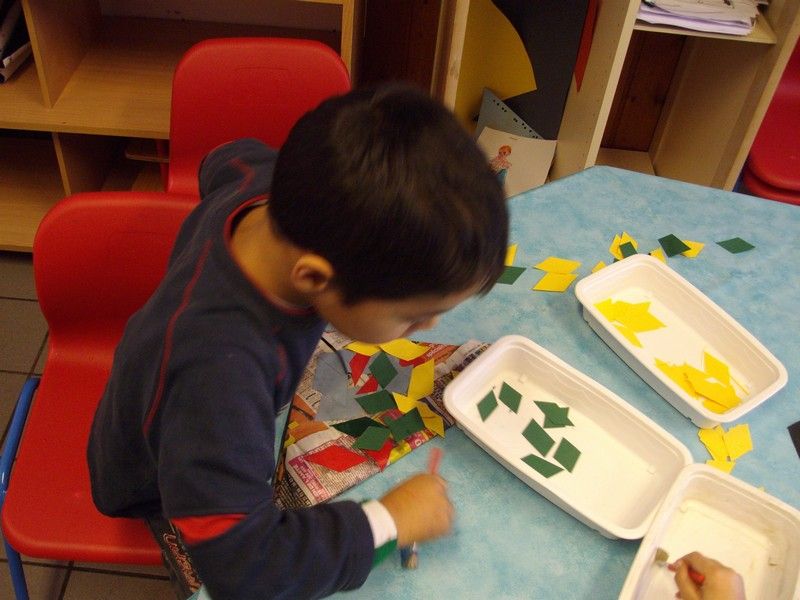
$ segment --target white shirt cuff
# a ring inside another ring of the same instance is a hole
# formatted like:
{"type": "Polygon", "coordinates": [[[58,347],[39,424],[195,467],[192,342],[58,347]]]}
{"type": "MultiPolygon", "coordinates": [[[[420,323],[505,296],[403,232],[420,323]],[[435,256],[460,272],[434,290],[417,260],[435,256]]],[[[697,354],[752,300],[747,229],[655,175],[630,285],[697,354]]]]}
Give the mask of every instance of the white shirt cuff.
{"type": "Polygon", "coordinates": [[[397,532],[396,525],[391,515],[382,503],[376,500],[370,500],[361,504],[369,523],[372,532],[374,543],[374,548],[378,548],[388,542],[397,538],[397,532]]]}

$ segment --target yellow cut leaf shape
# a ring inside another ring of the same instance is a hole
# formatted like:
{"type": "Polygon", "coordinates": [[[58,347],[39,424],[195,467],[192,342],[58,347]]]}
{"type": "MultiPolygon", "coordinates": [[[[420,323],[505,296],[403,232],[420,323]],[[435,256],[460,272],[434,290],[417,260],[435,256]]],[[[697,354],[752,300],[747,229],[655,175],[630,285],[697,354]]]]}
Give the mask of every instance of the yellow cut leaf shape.
{"type": "Polygon", "coordinates": [[[649,312],[650,302],[635,303],[617,302],[619,306],[617,310],[617,320],[618,320],[636,332],[643,332],[665,327],[663,323],[649,312]]]}
{"type": "Polygon", "coordinates": [[[426,428],[432,431],[441,437],[445,437],[444,423],[442,417],[434,412],[429,406],[429,405],[423,402],[416,402],[416,406],[424,423],[426,428]]]}
{"type": "Polygon", "coordinates": [[[397,407],[402,413],[406,413],[413,409],[416,405],[416,401],[408,396],[396,392],[392,392],[392,395],[396,403],[397,407]]]}
{"type": "Polygon", "coordinates": [[[681,240],[690,248],[680,254],[690,258],[695,258],[701,252],[705,245],[704,243],[695,241],[685,240],[681,240]]]}
{"type": "Polygon", "coordinates": [[[706,464],[727,473],[731,473],[735,465],[735,461],[717,460],[707,460],[706,464]]]}
{"type": "Polygon", "coordinates": [[[621,261],[624,258],[619,248],[623,244],[629,242],[633,245],[634,249],[638,250],[638,242],[630,236],[627,232],[623,232],[622,235],[615,235],[614,239],[608,251],[616,258],[621,261]]]}
{"type": "Polygon", "coordinates": [[[384,352],[402,360],[411,361],[417,358],[423,354],[429,349],[425,346],[421,345],[404,338],[400,338],[379,345],[384,352]]]}
{"type": "Polygon", "coordinates": [[[636,335],[636,332],[627,326],[616,323],[613,323],[614,327],[630,342],[634,345],[638,347],[642,347],[641,343],[636,335]]]}
{"type": "Polygon", "coordinates": [[[689,383],[682,366],[673,365],[659,359],[655,359],[656,365],[666,375],[693,398],[697,398],[698,395],[689,383]]]}
{"type": "Polygon", "coordinates": [[[413,400],[418,400],[431,394],[434,388],[434,361],[430,360],[413,368],[409,383],[407,396],[413,400]]]}
{"type": "Polygon", "coordinates": [[[345,346],[345,348],[359,354],[371,356],[378,352],[380,348],[378,345],[364,343],[362,342],[354,341],[345,346]]]}
{"type": "Polygon", "coordinates": [[[736,460],[753,449],[752,440],[750,435],[749,426],[746,424],[739,424],[729,429],[724,435],[724,439],[728,454],[732,460],[736,460]]]}
{"type": "Polygon", "coordinates": [[[404,440],[395,446],[390,452],[388,462],[389,464],[393,463],[410,452],[412,450],[410,445],[404,440]]]}
{"type": "Polygon", "coordinates": [[[603,261],[599,261],[591,270],[592,273],[595,273],[604,268],[608,265],[603,261]]]}
{"type": "Polygon", "coordinates": [[[533,287],[532,290],[539,291],[560,292],[564,292],[577,277],[577,274],[546,273],[533,287]]]}
{"type": "Polygon", "coordinates": [[[712,428],[704,428],[698,430],[698,437],[714,460],[721,461],[726,461],[728,458],[728,450],[725,441],[723,428],[719,425],[712,428]]]}
{"type": "Polygon", "coordinates": [[[504,265],[508,266],[514,265],[513,264],[517,250],[518,244],[513,244],[508,246],[507,250],[504,265]]]}
{"type": "Polygon", "coordinates": [[[666,257],[664,253],[662,248],[658,248],[649,252],[649,255],[652,256],[657,259],[664,263],[666,263],[666,257]]]}
{"type": "Polygon", "coordinates": [[[570,274],[582,264],[578,261],[577,261],[550,256],[536,265],[535,268],[549,273],[564,274],[570,274]]]}

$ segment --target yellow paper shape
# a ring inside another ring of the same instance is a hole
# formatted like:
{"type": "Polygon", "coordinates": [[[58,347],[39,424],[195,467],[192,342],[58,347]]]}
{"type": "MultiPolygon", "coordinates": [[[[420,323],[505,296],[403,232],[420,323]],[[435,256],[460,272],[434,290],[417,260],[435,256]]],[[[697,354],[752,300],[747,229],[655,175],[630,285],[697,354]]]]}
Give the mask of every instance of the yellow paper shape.
{"type": "Polygon", "coordinates": [[[719,414],[723,414],[729,410],[729,407],[727,407],[718,403],[708,399],[703,399],[703,406],[712,412],[719,414]]]}
{"type": "Polygon", "coordinates": [[[513,264],[517,250],[518,244],[513,244],[508,246],[504,264],[508,266],[514,265],[513,264]]]}
{"type": "Polygon", "coordinates": [[[634,345],[638,347],[642,347],[641,343],[636,335],[635,331],[628,327],[622,324],[614,323],[615,328],[627,339],[634,345]]]}
{"type": "Polygon", "coordinates": [[[659,359],[655,359],[656,365],[666,375],[693,398],[697,398],[698,397],[697,393],[688,381],[682,366],[673,365],[659,359]]]}
{"type": "Polygon", "coordinates": [[[728,451],[724,437],[725,434],[723,428],[719,425],[712,428],[698,429],[698,437],[714,460],[721,461],[727,461],[728,457],[728,451]]]}
{"type": "Polygon", "coordinates": [[[424,402],[416,402],[416,406],[418,409],[421,417],[427,429],[432,431],[441,437],[445,436],[444,422],[441,416],[437,414],[424,402]]]}
{"type": "Polygon", "coordinates": [[[422,364],[417,366],[412,370],[408,388],[408,397],[413,400],[418,400],[431,394],[434,388],[434,360],[429,360],[422,364]]]}
{"type": "Polygon", "coordinates": [[[704,352],[704,368],[707,375],[726,385],[730,383],[730,371],[727,364],[707,352],[704,352]]]}
{"type": "Polygon", "coordinates": [[[363,343],[364,342],[353,341],[344,347],[358,354],[366,355],[371,356],[378,352],[380,348],[378,345],[363,343]]]}
{"type": "Polygon", "coordinates": [[[735,460],[754,449],[753,448],[748,424],[739,424],[729,429],[724,435],[725,444],[729,455],[732,460],[735,460]]]}
{"type": "Polygon", "coordinates": [[[592,273],[595,273],[602,269],[606,267],[606,263],[603,261],[599,261],[591,270],[592,273]]]}
{"type": "Polygon", "coordinates": [[[638,242],[630,236],[627,232],[623,232],[622,235],[615,235],[614,239],[608,251],[616,258],[621,261],[624,258],[619,248],[620,245],[630,242],[637,251],[638,249],[638,242]]]}
{"type": "Polygon", "coordinates": [[[402,360],[410,361],[416,359],[427,351],[427,347],[413,342],[407,339],[402,338],[393,340],[389,342],[380,344],[379,347],[387,353],[402,360]]]}
{"type": "Polygon", "coordinates": [[[410,452],[411,452],[411,448],[407,441],[403,440],[402,442],[398,444],[391,450],[389,455],[388,464],[393,463],[410,452]]]}
{"type": "Polygon", "coordinates": [[[707,378],[706,374],[694,368],[687,365],[685,371],[689,382],[698,394],[714,402],[727,408],[731,408],[741,403],[731,386],[713,382],[707,378]]]}
{"type": "Polygon", "coordinates": [[[649,312],[650,302],[634,303],[616,302],[622,306],[618,307],[617,319],[634,331],[639,332],[651,331],[665,326],[663,323],[649,312]]]}
{"type": "Polygon", "coordinates": [[[610,299],[607,299],[595,304],[595,306],[601,313],[604,316],[610,321],[615,321],[617,317],[617,304],[610,299]]]}
{"type": "Polygon", "coordinates": [[[701,252],[705,245],[704,243],[700,242],[693,241],[687,240],[681,240],[690,248],[680,254],[690,258],[695,258],[701,252]]]}
{"type": "Polygon", "coordinates": [[[706,464],[718,469],[727,473],[731,473],[735,465],[735,461],[710,460],[706,460],[706,464]]]}
{"type": "Polygon", "coordinates": [[[290,435],[289,437],[288,435],[284,442],[284,447],[287,448],[296,442],[296,440],[290,435]]]}
{"type": "Polygon", "coordinates": [[[564,292],[569,286],[578,276],[577,274],[546,273],[533,287],[532,290],[539,291],[564,292]]]}
{"type": "Polygon", "coordinates": [[[664,263],[666,263],[667,262],[666,257],[664,253],[662,248],[658,248],[649,252],[649,255],[652,256],[657,259],[664,263]]]}
{"type": "Polygon", "coordinates": [[[564,274],[570,274],[582,264],[578,261],[577,261],[551,256],[534,266],[535,268],[549,273],[564,274]]]}
{"type": "Polygon", "coordinates": [[[396,403],[397,407],[401,412],[406,413],[408,412],[416,406],[416,401],[408,396],[396,392],[392,392],[392,395],[396,403]]]}

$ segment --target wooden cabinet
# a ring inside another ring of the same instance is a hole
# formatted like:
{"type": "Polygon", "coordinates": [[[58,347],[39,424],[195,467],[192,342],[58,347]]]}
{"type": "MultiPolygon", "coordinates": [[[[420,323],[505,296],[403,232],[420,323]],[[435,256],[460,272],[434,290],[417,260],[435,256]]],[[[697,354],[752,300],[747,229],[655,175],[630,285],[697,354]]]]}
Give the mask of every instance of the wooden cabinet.
{"type": "MultiPolygon", "coordinates": [[[[640,0],[605,0],[600,3],[586,70],[580,91],[573,80],[566,102],[550,177],[554,180],[599,163],[648,172],[675,179],[725,189],[732,189],[784,68],[800,33],[800,0],[772,0],[759,18],[753,32],[745,37],[702,33],[672,27],[652,26],[635,20],[640,0]],[[647,150],[638,152],[601,147],[611,108],[618,90],[632,89],[621,85],[621,74],[634,32],[645,36],[654,35],[680,36],[684,41],[647,150]]],[[[446,59],[444,98],[468,124],[480,101],[480,90],[471,74],[477,67],[469,62],[472,56],[484,57],[480,68],[485,70],[497,40],[485,35],[480,39],[470,38],[471,23],[487,21],[473,11],[493,11],[490,0],[453,0],[448,4],[453,23],[449,36],[449,52],[446,59]]]]}
{"type": "Polygon", "coordinates": [[[99,0],[21,0],[33,47],[33,57],[7,83],[0,85],[0,217],[0,249],[30,251],[36,227],[48,208],[64,195],[81,191],[101,189],[106,183],[120,148],[131,138],[168,139],[172,72],[183,53],[193,44],[209,37],[271,35],[318,39],[339,51],[352,73],[356,56],[362,0],[242,0],[234,5],[249,4],[251,11],[269,15],[272,8],[290,11],[293,3],[307,11],[319,11],[322,23],[335,19],[335,28],[323,29],[104,14],[99,0]]]}

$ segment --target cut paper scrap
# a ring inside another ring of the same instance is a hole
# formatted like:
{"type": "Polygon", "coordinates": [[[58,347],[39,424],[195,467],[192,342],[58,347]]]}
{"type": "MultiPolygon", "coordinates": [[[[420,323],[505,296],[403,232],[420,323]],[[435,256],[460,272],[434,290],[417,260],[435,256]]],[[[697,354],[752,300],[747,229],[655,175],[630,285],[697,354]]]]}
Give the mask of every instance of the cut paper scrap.
{"type": "Polygon", "coordinates": [[[545,477],[548,478],[562,471],[562,468],[536,455],[531,454],[521,459],[522,461],[529,465],[539,473],[545,477]]]}
{"type": "Polygon", "coordinates": [[[532,290],[536,291],[559,292],[564,292],[578,276],[577,274],[546,273],[533,287],[532,290]]]}
{"type": "Polygon", "coordinates": [[[416,406],[426,428],[441,437],[445,437],[445,431],[444,422],[441,416],[435,413],[426,403],[417,401],[416,406]]]}
{"type": "Polygon", "coordinates": [[[383,445],[379,450],[372,450],[366,449],[361,450],[374,461],[381,471],[389,464],[391,454],[395,446],[391,439],[387,439],[383,445]]]}
{"type": "Polygon", "coordinates": [[[531,420],[522,433],[522,434],[535,449],[545,456],[555,443],[554,439],[534,420],[531,420]]]}
{"type": "Polygon", "coordinates": [[[405,395],[407,394],[410,386],[410,381],[413,371],[413,367],[407,364],[406,366],[401,366],[398,358],[391,357],[391,361],[397,372],[397,375],[383,388],[390,392],[405,395]]]}
{"type": "Polygon", "coordinates": [[[616,234],[609,248],[609,251],[617,260],[621,260],[625,257],[620,249],[621,245],[628,243],[631,245],[634,251],[638,251],[638,242],[626,232],[624,232],[620,235],[616,234]]]}
{"type": "Polygon", "coordinates": [[[381,351],[375,357],[369,365],[368,368],[370,372],[376,379],[381,387],[386,387],[397,374],[397,370],[391,362],[387,354],[381,351]]]}
{"type": "Polygon", "coordinates": [[[352,351],[357,354],[363,354],[361,355],[371,356],[375,354],[380,350],[379,346],[372,344],[362,343],[364,342],[353,341],[346,345],[345,348],[352,351]]]}
{"type": "Polygon", "coordinates": [[[425,428],[425,425],[420,414],[419,410],[415,408],[396,419],[386,416],[384,418],[384,423],[389,429],[394,439],[399,442],[425,428]]]}
{"type": "Polygon", "coordinates": [[[504,263],[505,266],[512,266],[517,252],[518,244],[513,244],[508,246],[504,263]]]}
{"type": "Polygon", "coordinates": [[[414,400],[418,400],[427,396],[434,392],[434,360],[429,360],[413,368],[408,387],[408,397],[414,400]]]}
{"type": "Polygon", "coordinates": [[[736,463],[733,461],[722,461],[710,459],[706,461],[706,464],[727,473],[731,473],[736,463]]]}
{"type": "Polygon", "coordinates": [[[604,268],[608,265],[603,261],[599,261],[591,270],[592,273],[595,273],[604,268]]]}
{"type": "Polygon", "coordinates": [[[727,240],[715,242],[729,252],[734,254],[744,252],[755,248],[755,246],[739,237],[735,237],[727,240]]]}
{"type": "Polygon", "coordinates": [[[499,404],[492,389],[477,403],[478,411],[482,421],[486,421],[499,404]]]}
{"type": "Polygon", "coordinates": [[[374,376],[370,375],[367,380],[362,387],[358,390],[357,394],[365,394],[372,393],[378,391],[379,387],[378,381],[374,376]]]}
{"type": "Polygon", "coordinates": [[[739,424],[730,428],[724,435],[724,440],[730,459],[734,461],[753,449],[752,441],[748,424],[739,424]]]}
{"type": "Polygon", "coordinates": [[[354,447],[365,450],[379,451],[384,446],[391,433],[386,427],[378,426],[370,426],[355,440],[354,447]]]}
{"type": "Polygon", "coordinates": [[[728,473],[732,471],[738,459],[753,449],[749,428],[748,424],[741,424],[731,427],[726,433],[720,424],[712,428],[698,430],[698,437],[712,457],[705,463],[728,473]]]}
{"type": "Polygon", "coordinates": [[[710,454],[713,460],[720,461],[727,461],[728,457],[728,451],[725,442],[724,435],[724,431],[722,427],[718,425],[712,428],[703,428],[698,430],[698,437],[710,454]]]}
{"type": "Polygon", "coordinates": [[[617,301],[606,299],[594,305],[602,315],[614,325],[617,330],[633,344],[638,347],[643,347],[636,334],[655,330],[666,326],[650,312],[650,302],[631,303],[624,301],[617,301]]]}
{"type": "Polygon", "coordinates": [[[353,385],[357,385],[369,361],[370,355],[355,353],[351,359],[349,364],[353,385]]]}
{"type": "Polygon", "coordinates": [[[637,250],[635,246],[629,241],[619,244],[619,251],[623,258],[626,258],[633,255],[637,254],[637,250]]]}
{"type": "Polygon", "coordinates": [[[662,248],[658,248],[649,252],[649,255],[659,260],[664,263],[666,263],[666,257],[662,248]]]}
{"type": "Polygon", "coordinates": [[[691,247],[674,234],[668,234],[668,235],[661,237],[658,241],[667,257],[671,257],[691,250],[691,247]]]}
{"type": "Polygon", "coordinates": [[[578,261],[550,256],[536,265],[535,268],[549,273],[568,274],[576,270],[582,264],[578,261]]]}
{"type": "Polygon", "coordinates": [[[685,251],[680,254],[689,258],[696,258],[705,246],[705,243],[688,240],[682,240],[690,249],[685,251]]]}
{"type": "Polygon", "coordinates": [[[568,418],[569,408],[560,406],[556,403],[543,401],[535,401],[535,403],[543,413],[545,417],[544,423],[543,424],[544,428],[553,428],[571,426],[574,424],[568,418]]]}
{"type": "Polygon", "coordinates": [[[526,270],[524,267],[510,266],[505,266],[504,271],[496,281],[496,283],[510,285],[516,282],[517,280],[522,274],[526,270]]]}
{"type": "Polygon", "coordinates": [[[393,463],[412,451],[411,447],[406,441],[402,441],[398,443],[391,449],[388,460],[389,464],[393,463]]]}
{"type": "Polygon", "coordinates": [[[374,414],[397,407],[393,394],[385,390],[380,390],[370,394],[357,396],[356,400],[361,407],[369,414],[374,414]]]}
{"type": "Polygon", "coordinates": [[[507,383],[503,382],[499,395],[499,400],[509,407],[513,412],[517,413],[520,405],[521,398],[521,394],[507,383]]]}
{"type": "Polygon", "coordinates": [[[702,401],[703,405],[711,411],[720,414],[740,404],[742,399],[736,394],[732,384],[733,380],[730,376],[730,370],[726,363],[707,352],[704,352],[704,371],[686,363],[679,365],[670,364],[659,359],[655,361],[658,368],[692,397],[702,401]]]}
{"type": "Polygon", "coordinates": [[[338,472],[342,472],[362,463],[367,459],[364,456],[337,445],[333,444],[321,450],[306,455],[305,458],[308,461],[338,472]]]}
{"type": "Polygon", "coordinates": [[[396,406],[401,412],[405,413],[413,409],[416,405],[416,400],[406,395],[401,394],[396,392],[392,394],[395,401],[396,406]]]}
{"type": "Polygon", "coordinates": [[[574,445],[564,438],[560,442],[553,456],[556,461],[564,467],[567,471],[572,472],[579,458],[581,453],[574,445]]]}
{"type": "Polygon", "coordinates": [[[378,345],[385,352],[390,355],[405,361],[412,361],[422,355],[428,350],[427,346],[413,342],[407,339],[402,338],[378,345]]]}
{"type": "Polygon", "coordinates": [[[372,426],[378,427],[382,425],[380,423],[368,417],[363,417],[333,424],[331,426],[340,431],[355,438],[359,437],[366,429],[372,426]]]}

